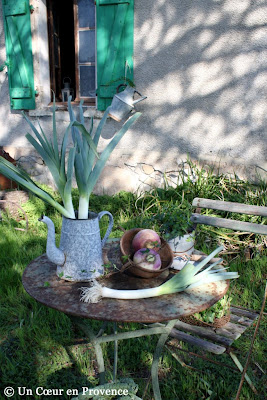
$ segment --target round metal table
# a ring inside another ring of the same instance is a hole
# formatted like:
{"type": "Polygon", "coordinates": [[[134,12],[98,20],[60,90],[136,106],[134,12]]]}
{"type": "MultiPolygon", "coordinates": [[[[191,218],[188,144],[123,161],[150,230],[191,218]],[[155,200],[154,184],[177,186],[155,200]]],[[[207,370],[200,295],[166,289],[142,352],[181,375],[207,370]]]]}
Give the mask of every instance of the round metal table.
{"type": "MultiPolygon", "coordinates": [[[[101,299],[97,304],[89,304],[80,301],[80,288],[91,285],[87,282],[69,282],[58,278],[56,274],[56,266],[47,259],[46,255],[42,255],[30,263],[25,270],[22,279],[23,285],[28,294],[41,303],[47,306],[77,317],[108,321],[150,323],[173,320],[183,316],[187,316],[206,309],[211,306],[221,298],[228,291],[229,283],[225,281],[220,281],[202,286],[180,293],[145,299],[133,300],[101,299]]],[[[157,286],[164,282],[168,277],[164,275],[158,278],[150,279],[138,278],[119,272],[122,265],[120,260],[119,245],[118,240],[107,244],[104,250],[104,261],[105,265],[111,264],[113,270],[118,272],[101,280],[104,285],[118,289],[137,289],[157,286]]]]}
{"type": "MultiPolygon", "coordinates": [[[[158,363],[162,350],[170,332],[179,318],[199,312],[208,308],[222,298],[229,288],[229,282],[221,281],[201,286],[184,292],[145,299],[133,300],[102,299],[96,304],[85,303],[80,301],[80,287],[90,286],[90,282],[69,282],[58,278],[56,274],[56,265],[50,262],[45,255],[41,255],[27,266],[22,277],[22,283],[28,294],[41,303],[75,317],[117,322],[133,322],[149,324],[154,324],[144,329],[127,332],[117,333],[117,331],[112,335],[95,334],[86,326],[78,322],[79,326],[89,335],[91,343],[94,345],[99,366],[100,380],[101,385],[105,382],[105,373],[103,356],[100,343],[114,341],[115,345],[115,354],[114,381],[116,377],[117,361],[117,348],[118,340],[156,334],[160,335],[158,344],[155,350],[151,373],[155,400],[161,400],[158,379],[158,363]],[[166,324],[155,324],[166,321],[166,324]]],[[[163,273],[160,277],[149,280],[132,276],[120,272],[122,265],[120,258],[119,241],[115,240],[108,243],[103,251],[104,264],[110,267],[107,272],[113,271],[100,281],[106,286],[118,289],[135,289],[158,286],[169,277],[163,273]]]]}

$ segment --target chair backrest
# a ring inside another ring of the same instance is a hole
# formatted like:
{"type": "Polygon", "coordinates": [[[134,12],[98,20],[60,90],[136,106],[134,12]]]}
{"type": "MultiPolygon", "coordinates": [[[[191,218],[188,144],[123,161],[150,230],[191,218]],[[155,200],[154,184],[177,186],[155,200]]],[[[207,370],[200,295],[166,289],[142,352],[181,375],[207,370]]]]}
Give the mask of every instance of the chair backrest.
{"type": "MultiPolygon", "coordinates": [[[[231,219],[221,218],[204,215],[197,213],[193,213],[191,217],[191,221],[196,224],[201,224],[241,231],[265,235],[267,235],[267,225],[245,222],[231,219]]],[[[223,201],[217,200],[213,200],[201,198],[195,198],[192,203],[193,207],[198,208],[204,208],[216,210],[220,210],[229,212],[259,216],[267,217],[267,207],[261,206],[248,205],[241,203],[223,201]]]]}

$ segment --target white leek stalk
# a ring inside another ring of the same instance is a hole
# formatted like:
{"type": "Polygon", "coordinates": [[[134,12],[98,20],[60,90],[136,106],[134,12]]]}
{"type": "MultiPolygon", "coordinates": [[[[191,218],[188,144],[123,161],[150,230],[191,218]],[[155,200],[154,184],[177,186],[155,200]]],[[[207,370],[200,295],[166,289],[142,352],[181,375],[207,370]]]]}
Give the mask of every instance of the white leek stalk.
{"type": "Polygon", "coordinates": [[[82,293],[81,297],[81,301],[92,303],[96,303],[102,298],[131,299],[136,299],[147,298],[179,292],[216,281],[239,278],[238,272],[225,272],[225,268],[212,270],[221,260],[214,263],[203,270],[204,271],[198,272],[218,253],[225,248],[221,245],[196,266],[188,262],[180,272],[163,284],[157,287],[145,289],[131,290],[118,290],[105,287],[100,284],[96,281],[93,282],[93,286],[89,288],[87,287],[81,288],[82,293]]]}
{"type": "Polygon", "coordinates": [[[79,200],[78,217],[78,219],[88,219],[89,205],[89,198],[86,196],[84,196],[80,195],[79,200]]]}

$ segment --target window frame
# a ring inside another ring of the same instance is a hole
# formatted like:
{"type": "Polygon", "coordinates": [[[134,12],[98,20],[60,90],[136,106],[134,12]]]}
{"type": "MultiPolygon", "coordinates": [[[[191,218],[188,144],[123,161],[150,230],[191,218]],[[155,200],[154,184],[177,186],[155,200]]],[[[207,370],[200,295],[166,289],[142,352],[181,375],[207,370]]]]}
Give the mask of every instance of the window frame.
{"type": "Polygon", "coordinates": [[[80,95],[80,66],[95,66],[95,80],[94,84],[96,89],[97,79],[97,62],[96,57],[97,53],[96,38],[96,6],[95,9],[95,25],[94,29],[89,27],[83,28],[79,28],[78,11],[78,0],[73,0],[74,14],[74,30],[75,56],[75,69],[76,83],[75,81],[76,87],[76,95],[75,102],[79,102],[82,100],[87,104],[96,105],[96,96],[92,97],[86,97],[80,95]],[[95,31],[95,41],[94,45],[95,49],[95,62],[79,63],[79,31],[89,31],[91,30],[95,31]]]}
{"type": "MultiPolygon", "coordinates": [[[[46,1],[47,15],[47,22],[48,42],[48,50],[49,50],[48,54],[49,58],[48,59],[49,65],[50,85],[51,90],[55,93],[56,93],[56,82],[55,61],[54,50],[53,29],[53,14],[51,4],[51,0],[48,1],[46,1]]],[[[59,63],[60,61],[60,56],[59,58],[59,63]]]]}

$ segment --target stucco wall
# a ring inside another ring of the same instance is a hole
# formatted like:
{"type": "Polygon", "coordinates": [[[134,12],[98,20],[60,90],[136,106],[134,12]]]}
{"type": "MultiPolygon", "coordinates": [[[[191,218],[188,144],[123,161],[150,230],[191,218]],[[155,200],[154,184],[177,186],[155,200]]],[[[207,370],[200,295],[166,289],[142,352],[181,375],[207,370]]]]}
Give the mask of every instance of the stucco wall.
{"type": "MultiPolygon", "coordinates": [[[[175,183],[181,165],[188,155],[193,159],[206,163],[220,165],[221,170],[254,180],[259,172],[263,177],[267,170],[266,156],[267,150],[266,128],[267,108],[267,5],[265,0],[156,0],[135,0],[135,33],[134,46],[135,82],[138,90],[149,97],[136,108],[144,114],[125,136],[114,152],[97,187],[98,192],[113,192],[120,189],[133,190],[145,185],[160,185],[164,179],[164,172],[175,183]]],[[[32,0],[36,12],[32,14],[35,80],[40,95],[37,99],[38,112],[31,112],[32,120],[36,119],[35,115],[48,114],[49,83],[44,0],[32,0]]],[[[19,112],[10,112],[7,76],[3,71],[0,75],[0,145],[5,146],[10,153],[23,162],[32,149],[23,136],[29,129],[19,112]]],[[[101,147],[105,146],[120,124],[110,121],[103,135],[101,147]]],[[[68,124],[68,112],[58,111],[57,116],[61,130],[68,124]]],[[[0,25],[0,63],[5,60],[3,24],[0,25]]],[[[43,171],[41,160],[32,158],[31,171],[35,174],[43,171]]],[[[47,115],[39,118],[46,132],[51,131],[51,117],[47,115]]],[[[48,178],[45,171],[43,178],[48,178]]]]}

